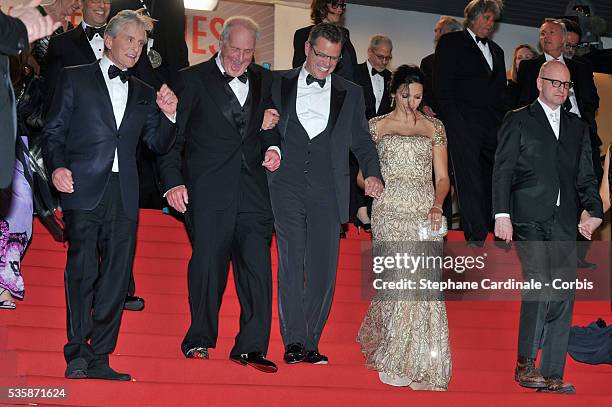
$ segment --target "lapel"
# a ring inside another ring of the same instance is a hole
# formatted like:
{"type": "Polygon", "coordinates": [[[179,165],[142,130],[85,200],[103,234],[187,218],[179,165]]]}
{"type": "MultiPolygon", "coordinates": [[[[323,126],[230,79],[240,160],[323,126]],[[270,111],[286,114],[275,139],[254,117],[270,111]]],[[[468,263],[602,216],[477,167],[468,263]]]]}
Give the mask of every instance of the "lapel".
{"type": "MultiPolygon", "coordinates": [[[[477,54],[477,58],[481,66],[488,75],[492,75],[492,71],[483,53],[471,35],[466,28],[463,32],[466,40],[470,49],[477,54]]],[[[495,68],[495,59],[493,59],[493,65],[495,68]]],[[[492,47],[490,45],[489,50],[491,51],[492,47]]],[[[493,55],[493,52],[490,53],[493,55]]]]}
{"type": "Polygon", "coordinates": [[[136,96],[137,92],[135,79],[131,76],[128,81],[128,97],[124,114],[121,123],[119,127],[119,134],[124,127],[128,120],[130,114],[133,110],[135,104],[138,99],[136,96]]]}
{"type": "MultiPolygon", "coordinates": [[[[107,119],[113,129],[117,130],[117,127],[111,101],[109,92],[100,67],[99,62],[96,62],[91,65],[94,70],[94,76],[97,82],[98,90],[102,96],[102,101],[100,101],[107,113],[102,115],[107,119]]],[[[127,105],[126,110],[127,112],[127,105]]]]}
{"type": "Polygon", "coordinates": [[[90,45],[84,30],[81,23],[78,27],[73,30],[73,34],[72,39],[76,47],[85,59],[85,60],[89,62],[93,62],[97,59],[90,45]]]}
{"type": "Polygon", "coordinates": [[[345,99],[346,91],[339,86],[338,81],[336,75],[332,74],[330,78],[332,82],[331,95],[331,99],[330,112],[328,126],[330,132],[330,136],[333,136],[333,131],[345,99]]]}
{"type": "Polygon", "coordinates": [[[561,106],[560,117],[559,139],[559,143],[564,143],[569,134],[568,127],[570,124],[569,118],[567,113],[566,113],[562,107],[561,106]]]}
{"type": "Polygon", "coordinates": [[[249,84],[249,94],[247,98],[247,104],[251,100],[250,112],[250,116],[248,120],[247,127],[248,129],[257,122],[256,118],[258,114],[260,104],[262,83],[262,73],[250,66],[247,72],[249,84]]]}
{"type": "MultiPolygon", "coordinates": [[[[547,132],[552,139],[556,142],[558,141],[556,136],[552,128],[544,110],[540,104],[537,99],[530,105],[529,109],[536,120],[543,128],[547,130],[547,132]]],[[[559,136],[560,134],[559,140],[561,140],[562,128],[562,122],[560,125],[559,136]]]]}
{"type": "Polygon", "coordinates": [[[372,111],[376,114],[375,97],[373,91],[372,81],[370,73],[368,69],[367,61],[362,64],[362,73],[364,76],[364,81],[365,85],[364,92],[364,97],[368,97],[368,100],[373,101],[373,107],[372,111]]]}
{"type": "Polygon", "coordinates": [[[235,124],[232,114],[232,110],[226,88],[227,84],[215,61],[216,54],[206,62],[207,66],[203,73],[204,77],[203,81],[210,95],[221,112],[223,116],[235,131],[239,132],[235,124]]]}
{"type": "Polygon", "coordinates": [[[295,111],[295,105],[297,97],[297,82],[301,68],[301,66],[290,71],[286,74],[282,76],[281,89],[281,98],[280,102],[282,107],[280,128],[282,137],[285,135],[291,109],[292,104],[294,107],[293,111],[295,111]]]}
{"type": "Polygon", "coordinates": [[[388,107],[390,104],[389,86],[388,86],[390,81],[391,73],[388,69],[383,70],[384,85],[384,89],[379,110],[380,112],[376,112],[377,114],[378,115],[387,113],[388,107]],[[381,109],[383,109],[383,111],[380,110],[381,109]]]}

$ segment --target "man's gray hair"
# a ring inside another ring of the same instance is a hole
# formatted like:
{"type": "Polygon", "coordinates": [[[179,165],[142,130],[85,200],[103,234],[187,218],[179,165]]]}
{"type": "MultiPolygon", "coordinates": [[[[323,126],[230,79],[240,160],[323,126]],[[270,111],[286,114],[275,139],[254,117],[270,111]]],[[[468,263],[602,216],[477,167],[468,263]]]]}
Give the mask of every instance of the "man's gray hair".
{"type": "Polygon", "coordinates": [[[140,9],[136,11],[130,10],[123,10],[118,13],[109,21],[105,30],[105,35],[109,35],[110,37],[115,38],[126,24],[135,23],[144,28],[145,31],[150,32],[153,28],[155,20],[146,14],[144,9],[140,9]]]}
{"type": "Polygon", "coordinates": [[[467,5],[464,10],[464,16],[465,18],[463,23],[464,27],[467,27],[473,23],[480,15],[488,12],[492,12],[494,14],[495,20],[499,19],[503,6],[502,0],[471,0],[467,5]]]}
{"type": "Polygon", "coordinates": [[[223,29],[220,35],[220,42],[225,43],[234,27],[240,26],[254,33],[256,39],[258,39],[260,30],[258,24],[254,20],[249,17],[245,16],[232,16],[226,20],[224,24],[223,29]]]}
{"type": "Polygon", "coordinates": [[[441,16],[438,23],[442,23],[445,27],[448,27],[448,32],[452,32],[459,31],[463,30],[463,27],[461,23],[456,19],[450,16],[441,16]]]}
{"type": "Polygon", "coordinates": [[[393,44],[391,40],[388,36],[381,34],[376,34],[370,37],[369,46],[370,49],[376,49],[378,46],[383,45],[387,46],[391,51],[393,48],[393,44]]]}
{"type": "Polygon", "coordinates": [[[540,28],[545,24],[553,24],[558,25],[561,29],[563,37],[564,38],[563,43],[565,44],[567,32],[567,28],[564,22],[559,19],[551,18],[545,18],[540,27],[540,28]]]}

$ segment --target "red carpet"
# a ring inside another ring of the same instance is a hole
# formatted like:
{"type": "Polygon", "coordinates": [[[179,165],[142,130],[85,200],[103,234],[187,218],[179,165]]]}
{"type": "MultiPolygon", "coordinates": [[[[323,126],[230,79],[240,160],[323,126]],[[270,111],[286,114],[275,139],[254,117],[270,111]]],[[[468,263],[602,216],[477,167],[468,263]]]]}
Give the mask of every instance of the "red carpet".
{"type": "MultiPolygon", "coordinates": [[[[212,350],[210,361],[186,360],[180,352],[180,342],[189,322],[186,281],[186,271],[190,248],[182,225],[171,217],[145,210],[141,212],[135,271],[138,293],[147,300],[144,312],[125,312],[116,353],[111,356],[111,365],[120,371],[130,372],[134,378],[133,382],[123,383],[89,380],[65,380],[62,348],[66,340],[63,271],[65,263],[65,247],[54,242],[39,223],[35,223],[34,237],[23,264],[26,286],[26,297],[16,311],[0,311],[0,391],[0,405],[13,405],[130,406],[310,406],[315,405],[390,406],[609,406],[612,402],[612,366],[592,366],[576,363],[568,357],[566,378],[576,386],[578,394],[574,396],[541,395],[520,387],[513,381],[519,303],[515,302],[451,302],[447,304],[453,360],[453,374],[448,392],[416,392],[408,389],[387,387],[379,383],[377,373],[366,370],[355,337],[368,303],[361,298],[360,239],[367,238],[350,230],[348,239],[342,241],[335,301],[320,347],[321,352],[329,356],[331,362],[328,366],[287,365],[282,362],[283,348],[279,333],[276,297],[269,357],[279,364],[279,373],[267,375],[229,361],[228,356],[238,324],[239,308],[231,277],[221,312],[219,347],[212,350]],[[3,387],[66,387],[67,399],[6,400],[3,387]]],[[[578,302],[575,307],[574,324],[585,325],[600,317],[610,321],[609,302],[578,302]]],[[[272,259],[276,270],[276,254],[272,259]]]]}

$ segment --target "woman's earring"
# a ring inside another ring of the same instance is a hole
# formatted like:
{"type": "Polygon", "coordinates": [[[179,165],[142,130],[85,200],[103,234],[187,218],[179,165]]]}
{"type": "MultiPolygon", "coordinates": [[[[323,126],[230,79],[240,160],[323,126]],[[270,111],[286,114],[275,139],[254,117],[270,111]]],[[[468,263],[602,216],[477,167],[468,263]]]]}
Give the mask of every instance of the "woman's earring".
{"type": "Polygon", "coordinates": [[[391,98],[391,102],[390,105],[392,109],[395,105],[395,98],[393,95],[391,98]]]}

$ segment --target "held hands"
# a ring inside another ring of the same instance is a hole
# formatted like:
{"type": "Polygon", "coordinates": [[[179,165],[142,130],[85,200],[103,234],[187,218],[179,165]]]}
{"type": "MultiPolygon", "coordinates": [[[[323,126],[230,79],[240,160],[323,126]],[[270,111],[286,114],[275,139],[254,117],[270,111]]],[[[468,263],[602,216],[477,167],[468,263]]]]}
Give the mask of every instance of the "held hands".
{"type": "Polygon", "coordinates": [[[513,231],[511,220],[509,217],[498,217],[495,221],[495,225],[494,230],[495,236],[500,239],[506,241],[504,242],[509,243],[512,241],[513,231]]]}
{"type": "Polygon", "coordinates": [[[578,226],[578,230],[581,235],[587,239],[591,240],[593,232],[599,227],[602,222],[602,219],[593,217],[591,217],[589,213],[584,209],[580,218],[580,222],[578,226]]]}
{"type": "Polygon", "coordinates": [[[187,189],[184,185],[180,185],[170,189],[166,194],[166,199],[171,207],[181,213],[185,213],[187,209],[186,205],[188,204],[188,193],[187,189]]]}
{"type": "Polygon", "coordinates": [[[365,188],[365,195],[373,197],[379,199],[384,189],[384,186],[381,180],[373,176],[369,176],[364,180],[365,188]]]}
{"type": "Polygon", "coordinates": [[[424,113],[428,116],[432,117],[436,117],[436,113],[432,110],[430,106],[424,105],[422,109],[424,113]]]}
{"type": "Polygon", "coordinates": [[[430,222],[432,231],[437,231],[441,228],[442,224],[442,220],[443,212],[440,206],[434,205],[433,205],[428,214],[428,219],[430,222]]]}
{"type": "Polygon", "coordinates": [[[68,169],[64,167],[60,167],[53,171],[52,176],[52,182],[55,187],[59,192],[68,193],[74,193],[74,184],[72,176],[72,172],[68,169]]]}
{"type": "Polygon", "coordinates": [[[269,130],[274,128],[277,124],[280,118],[280,116],[277,110],[275,109],[266,109],[264,113],[263,123],[262,124],[261,129],[264,130],[269,130]]]}
{"type": "Polygon", "coordinates": [[[178,99],[172,90],[165,84],[163,84],[157,94],[156,100],[157,104],[164,114],[165,114],[169,117],[175,117],[177,109],[178,99]]]}
{"type": "Polygon", "coordinates": [[[49,15],[43,17],[36,7],[40,5],[41,0],[32,0],[26,5],[15,6],[9,13],[9,15],[18,19],[21,20],[26,27],[28,35],[28,42],[31,43],[41,38],[51,35],[55,30],[61,26],[61,22],[54,22],[49,15]]]}
{"type": "Polygon", "coordinates": [[[279,168],[281,160],[280,156],[277,151],[271,149],[267,151],[266,151],[262,165],[264,167],[271,172],[275,171],[279,168]]]}

